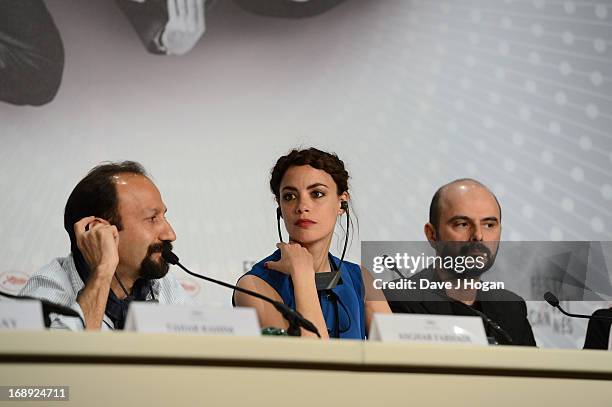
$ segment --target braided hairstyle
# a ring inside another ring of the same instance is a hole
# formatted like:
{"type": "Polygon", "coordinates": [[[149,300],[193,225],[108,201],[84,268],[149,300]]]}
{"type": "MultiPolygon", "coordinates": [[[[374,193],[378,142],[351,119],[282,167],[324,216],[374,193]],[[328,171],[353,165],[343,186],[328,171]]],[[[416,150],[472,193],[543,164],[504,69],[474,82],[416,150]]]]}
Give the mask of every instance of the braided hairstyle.
{"type": "Polygon", "coordinates": [[[336,154],[325,152],[313,147],[301,150],[295,149],[291,150],[288,154],[279,158],[271,171],[270,188],[277,201],[280,202],[280,186],[284,175],[289,168],[295,166],[309,165],[316,169],[324,171],[329,174],[337,185],[337,194],[340,195],[345,192],[348,192],[348,184],[349,174],[345,168],[344,163],[336,154]]]}

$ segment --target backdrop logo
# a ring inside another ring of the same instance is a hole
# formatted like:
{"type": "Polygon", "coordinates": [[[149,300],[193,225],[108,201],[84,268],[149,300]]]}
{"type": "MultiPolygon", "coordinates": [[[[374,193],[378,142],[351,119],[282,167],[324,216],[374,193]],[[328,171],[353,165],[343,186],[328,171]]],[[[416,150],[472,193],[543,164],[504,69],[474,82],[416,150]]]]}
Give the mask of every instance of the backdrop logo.
{"type": "Polygon", "coordinates": [[[27,274],[21,272],[15,271],[8,271],[0,274],[0,288],[4,291],[14,294],[18,293],[21,289],[26,283],[29,277],[27,274]]]}
{"type": "Polygon", "coordinates": [[[189,295],[193,297],[197,296],[200,291],[200,284],[192,280],[184,279],[179,279],[179,282],[183,288],[189,295]]]}

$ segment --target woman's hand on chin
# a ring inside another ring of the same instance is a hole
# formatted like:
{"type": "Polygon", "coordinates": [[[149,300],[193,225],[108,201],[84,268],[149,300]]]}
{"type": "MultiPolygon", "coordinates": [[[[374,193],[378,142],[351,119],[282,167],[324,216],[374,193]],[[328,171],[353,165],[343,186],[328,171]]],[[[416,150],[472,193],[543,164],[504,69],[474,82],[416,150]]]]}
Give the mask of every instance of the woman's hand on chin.
{"type": "Polygon", "coordinates": [[[281,251],[281,258],[277,261],[270,261],[265,263],[266,268],[280,272],[292,276],[292,278],[308,276],[314,277],[313,257],[308,251],[308,250],[296,242],[291,242],[289,243],[279,243],[275,246],[281,251]]]}

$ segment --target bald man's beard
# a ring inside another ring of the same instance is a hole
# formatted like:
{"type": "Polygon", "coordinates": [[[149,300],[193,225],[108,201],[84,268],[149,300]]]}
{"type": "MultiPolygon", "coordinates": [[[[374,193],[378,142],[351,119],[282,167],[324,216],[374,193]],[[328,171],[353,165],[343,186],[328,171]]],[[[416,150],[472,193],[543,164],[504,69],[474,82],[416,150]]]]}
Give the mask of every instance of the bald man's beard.
{"type": "Polygon", "coordinates": [[[152,257],[153,254],[160,253],[165,250],[170,251],[172,250],[172,244],[168,241],[163,241],[163,242],[151,245],[147,248],[147,253],[140,266],[140,278],[148,280],[159,279],[165,277],[169,270],[169,264],[160,255],[159,261],[155,261],[152,257]]]}
{"type": "Polygon", "coordinates": [[[492,251],[491,249],[481,242],[475,242],[469,241],[465,242],[455,241],[446,241],[444,242],[438,242],[437,252],[438,256],[445,258],[450,257],[454,258],[461,257],[465,258],[468,257],[476,258],[478,256],[485,256],[484,267],[477,267],[475,263],[472,267],[464,266],[464,270],[460,272],[452,268],[443,269],[456,279],[476,279],[480,278],[482,274],[489,270],[493,266],[497,254],[497,250],[492,251]]]}

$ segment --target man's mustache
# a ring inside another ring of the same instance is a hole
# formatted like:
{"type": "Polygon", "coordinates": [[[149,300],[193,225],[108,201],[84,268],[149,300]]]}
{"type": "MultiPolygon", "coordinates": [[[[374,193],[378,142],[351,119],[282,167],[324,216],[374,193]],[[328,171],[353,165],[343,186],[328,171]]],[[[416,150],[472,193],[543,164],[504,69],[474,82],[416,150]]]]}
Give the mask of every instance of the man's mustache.
{"type": "Polygon", "coordinates": [[[491,256],[491,251],[487,246],[480,242],[471,242],[461,246],[460,253],[462,255],[467,255],[471,253],[483,253],[489,257],[491,256]]]}
{"type": "Polygon", "coordinates": [[[155,253],[161,253],[166,250],[167,251],[172,251],[173,247],[171,242],[169,241],[161,241],[163,242],[153,244],[149,246],[147,252],[147,256],[145,257],[148,257],[155,253]]]}

